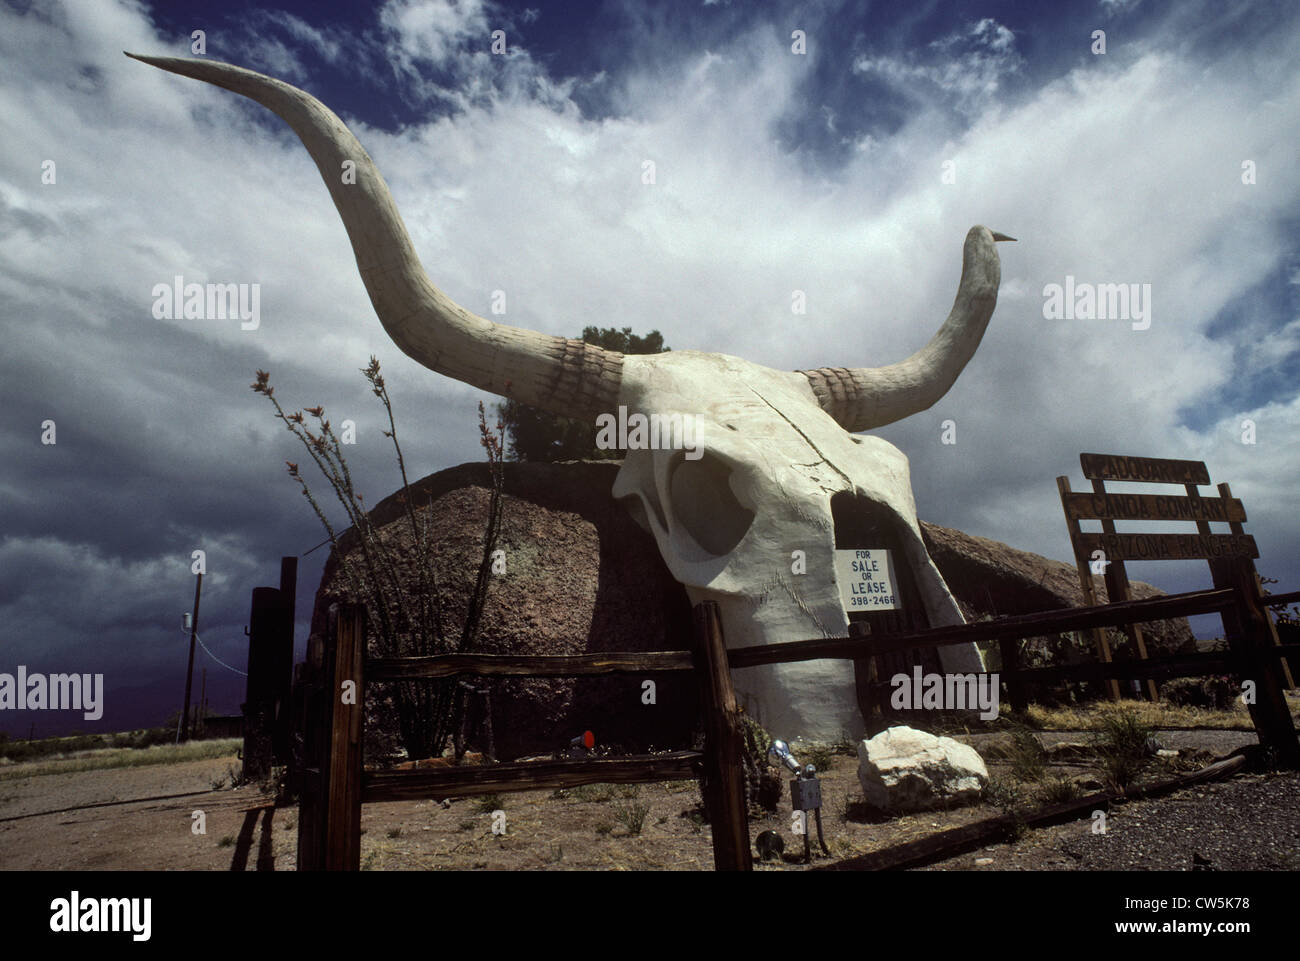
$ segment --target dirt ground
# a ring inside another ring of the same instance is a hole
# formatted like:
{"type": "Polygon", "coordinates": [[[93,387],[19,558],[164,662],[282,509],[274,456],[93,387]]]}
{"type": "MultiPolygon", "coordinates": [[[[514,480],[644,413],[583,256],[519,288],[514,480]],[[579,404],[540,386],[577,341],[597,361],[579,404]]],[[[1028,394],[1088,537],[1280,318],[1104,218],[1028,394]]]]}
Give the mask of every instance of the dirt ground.
{"type": "MultiPolygon", "coordinates": [[[[238,766],[234,756],[186,763],[0,779],[0,867],[7,869],[294,870],[297,808],[271,809],[256,786],[214,788],[238,766]],[[195,833],[195,812],[202,812],[205,833],[195,833]]],[[[706,870],[712,867],[710,830],[701,815],[696,781],[619,786],[603,785],[438,802],[407,801],[368,805],[363,809],[362,867],[372,870],[706,870]]],[[[1013,844],[994,845],[930,867],[939,870],[1043,870],[1191,868],[1191,853],[1217,867],[1255,870],[1300,868],[1300,774],[1247,775],[1114,809],[1106,836],[1094,836],[1086,820],[1029,832],[1013,844]]],[[[823,827],[834,859],[873,851],[1001,813],[989,803],[887,819],[863,808],[854,757],[835,756],[823,777],[823,827]]],[[[788,787],[776,815],[751,820],[751,838],[766,830],[777,830],[786,843],[785,860],[755,865],[758,870],[802,870],[802,839],[793,832],[788,787]]],[[[1221,756],[1256,739],[1251,731],[1160,732],[1165,745],[1221,756]]],[[[1051,773],[1088,777],[1087,761],[1053,765],[1051,773]]],[[[1068,731],[1042,734],[1045,745],[1079,739],[1068,731]]],[[[1005,774],[1005,765],[990,760],[991,775],[1005,774]]],[[[814,864],[828,863],[818,852],[814,864]]]]}
{"type": "Polygon", "coordinates": [[[974,870],[978,871],[1037,870],[1087,871],[1102,870],[1300,871],[1300,773],[1244,774],[1225,781],[1192,787],[1171,796],[1110,807],[1105,833],[1094,833],[1090,819],[1034,830],[1012,843],[992,845],[929,865],[921,870],[974,870]]]}

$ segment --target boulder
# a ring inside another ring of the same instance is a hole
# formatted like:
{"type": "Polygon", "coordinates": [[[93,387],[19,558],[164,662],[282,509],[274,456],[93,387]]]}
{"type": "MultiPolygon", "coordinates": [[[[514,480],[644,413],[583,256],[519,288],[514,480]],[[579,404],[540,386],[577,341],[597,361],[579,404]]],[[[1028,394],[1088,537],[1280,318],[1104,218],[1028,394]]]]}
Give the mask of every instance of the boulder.
{"type": "MultiPolygon", "coordinates": [[[[683,650],[691,647],[691,609],[684,590],[669,574],[652,539],[609,494],[617,464],[578,461],[564,464],[506,463],[499,548],[505,552],[506,574],[491,577],[476,651],[483,653],[550,654],[683,650]]],[[[492,749],[500,761],[568,749],[570,739],[591,729],[599,750],[614,748],[631,753],[690,747],[698,712],[695,678],[690,674],[661,674],[647,678],[631,675],[526,678],[468,677],[468,681],[488,696],[470,696],[470,743],[479,750],[492,749]],[[643,704],[643,681],[655,680],[655,704],[643,704]]],[[[418,524],[428,521],[434,572],[442,592],[448,634],[459,635],[480,561],[491,481],[486,463],[470,463],[436,473],[411,485],[418,524]]],[[[369,514],[371,522],[398,554],[404,583],[414,584],[414,542],[403,506],[394,494],[376,505],[369,514]]],[[[355,599],[333,553],[326,563],[313,611],[312,632],[324,634],[331,602],[355,599]]],[[[384,702],[382,687],[367,712],[367,758],[395,750],[392,707],[384,702]],[[370,738],[372,726],[390,732],[386,738],[370,738]]],[[[351,529],[341,539],[342,552],[355,558],[360,548],[351,529]]]]}
{"type": "Polygon", "coordinates": [[[989,780],[987,768],[976,750],[949,737],[939,737],[904,726],[895,726],[859,743],[859,779],[868,805],[890,813],[900,813],[977,802],[989,780]]]}
{"type": "MultiPolygon", "coordinates": [[[[619,461],[590,461],[555,464],[527,462],[505,464],[505,492],[499,547],[505,551],[506,575],[491,578],[477,650],[486,653],[559,654],[690,649],[691,614],[686,592],[669,574],[654,541],[610,495],[619,461]]],[[[642,704],[643,678],[632,676],[526,679],[470,678],[487,695],[471,697],[474,747],[493,750],[499,759],[552,753],[586,730],[593,730],[598,745],[636,751],[691,748],[696,726],[696,691],[693,677],[673,674],[655,677],[655,705],[642,704]]],[[[927,547],[968,619],[1079,605],[1083,602],[1074,567],[992,541],[921,522],[927,547]]],[[[440,471],[411,485],[418,523],[428,521],[435,569],[451,634],[459,633],[479,562],[490,487],[487,464],[472,463],[440,471]]],[[[414,545],[404,507],[395,493],[370,510],[370,521],[395,548],[406,583],[414,583],[414,545]]],[[[312,633],[324,634],[331,602],[354,599],[333,553],[326,563],[312,616],[312,633]]],[[[1184,618],[1157,629],[1156,637],[1191,638],[1184,618]]],[[[341,536],[341,549],[350,557],[360,556],[354,531],[341,536]]],[[[1149,585],[1134,583],[1135,597],[1160,593],[1149,585]]],[[[388,749],[371,741],[368,757],[388,749]]]]}
{"type": "MultiPolygon", "coordinates": [[[[925,546],[969,622],[984,617],[1010,616],[1085,605],[1076,566],[1012,547],[996,541],[920,521],[925,546]]],[[[1174,618],[1141,625],[1149,654],[1193,652],[1196,642],[1186,618],[1174,618]]],[[[1158,588],[1140,581],[1129,582],[1133,599],[1144,599],[1164,594],[1158,588]]],[[[1103,576],[1092,577],[1098,603],[1109,603],[1103,576]]],[[[1061,533],[1065,534],[1065,521],[1061,518],[1061,533]]]]}

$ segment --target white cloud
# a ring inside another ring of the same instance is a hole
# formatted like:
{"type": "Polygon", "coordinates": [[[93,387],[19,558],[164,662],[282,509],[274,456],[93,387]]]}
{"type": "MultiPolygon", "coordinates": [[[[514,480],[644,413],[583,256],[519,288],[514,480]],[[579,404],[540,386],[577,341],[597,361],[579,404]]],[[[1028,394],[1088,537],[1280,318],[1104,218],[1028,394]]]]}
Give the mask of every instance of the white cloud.
{"type": "Polygon", "coordinates": [[[459,54],[462,44],[470,38],[477,38],[486,50],[491,30],[485,5],[479,0],[397,0],[384,5],[379,21],[396,34],[391,48],[411,61],[424,60],[441,66],[451,59],[453,53],[459,54]]]}
{"type": "MultiPolygon", "coordinates": [[[[717,47],[609,78],[616,116],[589,119],[568,99],[580,79],[552,77],[522,49],[494,62],[485,51],[496,20],[483,3],[391,3],[380,18],[405,83],[435,64],[458,72],[457,114],[388,133],[352,124],[385,175],[432,279],[467,308],[485,314],[492,289],[507,291],[510,323],[573,336],[587,324],[662,330],[671,347],[732,353],[781,368],[894,363],[926,343],[950,308],[966,228],[980,222],[1021,238],[1004,246],[1002,300],[982,346],[952,392],[933,409],[883,431],[909,454],[922,517],[1061,558],[1069,554],[1053,477],[1076,472],[1081,449],[1204,459],[1245,500],[1270,569],[1300,574],[1295,393],[1270,398],[1255,411],[1225,413],[1203,433],[1184,426],[1179,412],[1244,372],[1232,365],[1240,334],[1215,342],[1206,335],[1217,314],[1287,264],[1300,187],[1288,174],[1300,131],[1300,83],[1276,48],[1227,50],[1210,66],[1171,45],[1102,64],[1093,60],[1009,104],[999,99],[1005,77],[1021,64],[1012,32],[988,18],[962,28],[937,49],[854,65],[906,90],[912,108],[901,130],[873,133],[838,171],[813,174],[774,137],[780,121],[802,110],[807,63],[759,27],[717,47]],[[1155,310],[1150,331],[1134,332],[1126,322],[1043,320],[1041,289],[1069,274],[1086,281],[1151,283],[1155,310]],[[1260,443],[1249,449],[1234,440],[1233,424],[1258,414],[1260,443]],[[951,415],[959,424],[957,448],[940,447],[938,423],[951,415]],[[1241,158],[1258,160],[1260,185],[1240,184],[1241,158]],[[791,316],[791,290],[807,292],[809,315],[791,316]],[[656,185],[641,183],[643,161],[656,163],[656,185]],[[956,184],[940,181],[946,159],[955,161],[956,184]],[[959,129],[948,114],[954,102],[970,119],[959,129]]],[[[304,533],[315,522],[281,474],[296,450],[247,387],[255,366],[270,369],[288,402],[372,415],[355,369],[379,354],[420,473],[479,457],[472,421],[476,391],[432,375],[399,354],[374,318],[337,216],[304,149],[285,131],[255,122],[233,95],[129,61],[118,49],[163,50],[138,7],[101,4],[70,7],[59,28],[0,10],[0,55],[10,67],[0,97],[8,133],[0,147],[0,325],[10,348],[4,371],[41,370],[23,382],[41,408],[121,449],[86,467],[130,504],[141,481],[196,503],[228,491],[301,513],[304,533]],[[149,290],[179,272],[188,279],[261,283],[263,328],[251,334],[233,323],[151,320],[149,290]],[[40,160],[58,161],[58,185],[40,184],[40,160]]],[[[1283,363],[1300,336],[1295,323],[1254,337],[1254,363],[1283,363]]],[[[279,22],[298,41],[337,63],[340,38],[285,15],[279,22]]],[[[374,495],[393,485],[387,448],[358,447],[374,495]]],[[[6,426],[4,453],[30,450],[30,423],[6,426]]]]}
{"type": "Polygon", "coordinates": [[[998,92],[1005,77],[1020,70],[1022,59],[1014,50],[1014,32],[990,18],[984,18],[958,31],[931,42],[926,50],[891,55],[881,54],[860,56],[853,62],[854,73],[876,76],[897,88],[899,94],[911,100],[928,101],[937,94],[965,113],[974,113],[988,106],[998,92]]]}

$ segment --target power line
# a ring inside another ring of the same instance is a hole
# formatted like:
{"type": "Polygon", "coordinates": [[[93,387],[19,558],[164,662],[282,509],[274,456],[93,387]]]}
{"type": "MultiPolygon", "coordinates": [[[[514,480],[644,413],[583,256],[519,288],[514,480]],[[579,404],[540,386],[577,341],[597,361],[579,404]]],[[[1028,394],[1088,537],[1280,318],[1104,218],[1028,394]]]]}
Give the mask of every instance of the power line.
{"type": "Polygon", "coordinates": [[[242,676],[247,677],[247,673],[231,666],[225,663],[218,658],[205,645],[196,631],[195,637],[199,645],[217,664],[242,676]]]}
{"type": "Polygon", "coordinates": [[[199,644],[210,657],[220,665],[242,676],[247,677],[247,673],[239,670],[225,663],[215,656],[203,643],[196,631],[196,636],[199,644]]]}

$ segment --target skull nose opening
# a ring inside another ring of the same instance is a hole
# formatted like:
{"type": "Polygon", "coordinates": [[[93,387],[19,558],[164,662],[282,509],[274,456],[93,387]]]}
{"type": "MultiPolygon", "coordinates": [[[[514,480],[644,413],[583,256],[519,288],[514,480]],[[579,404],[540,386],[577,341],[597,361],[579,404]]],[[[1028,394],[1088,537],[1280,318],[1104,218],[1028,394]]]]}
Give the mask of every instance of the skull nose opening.
{"type": "Polygon", "coordinates": [[[873,734],[888,725],[890,719],[903,720],[915,715],[917,727],[927,722],[925,713],[896,710],[889,706],[890,680],[898,674],[911,675],[914,667],[920,667],[923,674],[941,673],[943,669],[937,648],[909,649],[869,656],[873,638],[923,629],[931,626],[899,529],[900,521],[886,507],[853,492],[844,491],[831,496],[831,507],[836,550],[868,550],[886,553],[893,561],[889,566],[894,577],[895,602],[893,606],[847,612],[851,632],[861,638],[867,656],[854,661],[858,702],[868,733],[873,734]],[[880,708],[880,716],[872,716],[876,707],[880,708]]]}
{"type": "Polygon", "coordinates": [[[669,474],[669,489],[674,536],[685,535],[703,552],[715,557],[729,555],[745,536],[753,522],[756,514],[739,502],[730,484],[733,469],[726,461],[706,451],[698,460],[688,460],[682,451],[674,455],[669,474]]]}

